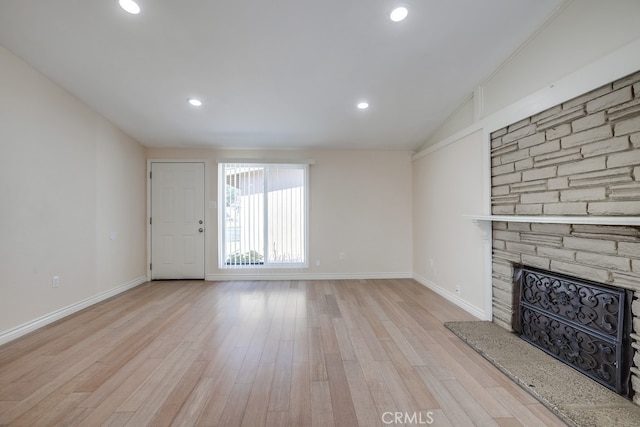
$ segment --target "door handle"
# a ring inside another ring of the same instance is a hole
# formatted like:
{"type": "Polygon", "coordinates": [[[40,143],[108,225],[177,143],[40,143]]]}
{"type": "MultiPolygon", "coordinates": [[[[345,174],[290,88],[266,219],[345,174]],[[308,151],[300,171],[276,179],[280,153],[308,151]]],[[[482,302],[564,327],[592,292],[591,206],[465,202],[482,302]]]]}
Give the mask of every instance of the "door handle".
{"type": "Polygon", "coordinates": [[[199,232],[202,233],[204,230],[204,228],[199,228],[199,232]]]}

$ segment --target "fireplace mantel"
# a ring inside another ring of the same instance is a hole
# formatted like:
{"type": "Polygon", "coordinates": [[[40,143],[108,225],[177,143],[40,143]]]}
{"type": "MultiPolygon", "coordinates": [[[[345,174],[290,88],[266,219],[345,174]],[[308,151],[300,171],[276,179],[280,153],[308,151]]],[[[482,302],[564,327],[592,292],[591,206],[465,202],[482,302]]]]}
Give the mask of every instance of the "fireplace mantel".
{"type": "Polygon", "coordinates": [[[492,222],[496,221],[503,222],[549,223],[562,224],[577,224],[600,225],[640,226],[640,217],[636,216],[547,216],[543,215],[539,216],[505,215],[465,215],[463,216],[476,222],[492,222]]]}

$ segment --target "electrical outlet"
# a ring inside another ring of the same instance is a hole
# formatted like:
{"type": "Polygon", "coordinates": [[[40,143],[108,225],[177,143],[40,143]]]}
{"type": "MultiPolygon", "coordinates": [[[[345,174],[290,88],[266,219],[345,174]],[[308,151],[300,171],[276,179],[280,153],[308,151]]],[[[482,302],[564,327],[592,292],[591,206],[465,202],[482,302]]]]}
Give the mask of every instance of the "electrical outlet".
{"type": "Polygon", "coordinates": [[[315,265],[319,267],[321,264],[320,260],[316,260],[316,261],[315,265]]]}
{"type": "Polygon", "coordinates": [[[53,276],[52,279],[52,286],[53,288],[57,288],[59,285],[59,276],[53,276]]]}
{"type": "Polygon", "coordinates": [[[339,258],[341,261],[345,260],[346,257],[345,252],[340,252],[339,254],[339,258]]]}

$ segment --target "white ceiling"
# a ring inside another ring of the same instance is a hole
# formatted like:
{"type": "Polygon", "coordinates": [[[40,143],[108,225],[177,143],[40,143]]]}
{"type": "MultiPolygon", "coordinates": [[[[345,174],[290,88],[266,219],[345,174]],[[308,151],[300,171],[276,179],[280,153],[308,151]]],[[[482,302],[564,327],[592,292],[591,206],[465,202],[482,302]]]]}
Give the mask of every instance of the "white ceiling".
{"type": "Polygon", "coordinates": [[[399,0],[410,9],[408,19],[396,24],[386,17],[397,1],[381,0],[138,0],[143,12],[132,16],[123,11],[116,0],[1,0],[0,5],[0,43],[120,127],[145,146],[176,147],[417,149],[468,96],[468,95],[553,14],[564,0],[399,0]],[[187,97],[200,97],[205,104],[199,109],[186,104],[187,97]],[[368,100],[371,108],[361,112],[355,106],[359,100],[368,100]]]}

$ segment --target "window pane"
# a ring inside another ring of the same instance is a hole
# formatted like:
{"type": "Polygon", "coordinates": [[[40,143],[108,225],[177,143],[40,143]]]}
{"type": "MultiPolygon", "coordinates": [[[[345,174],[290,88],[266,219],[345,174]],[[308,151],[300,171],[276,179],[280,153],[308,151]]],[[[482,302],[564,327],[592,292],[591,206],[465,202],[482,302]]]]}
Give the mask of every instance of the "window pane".
{"type": "Polygon", "coordinates": [[[225,221],[224,228],[226,237],[224,252],[226,265],[251,265],[262,264],[264,259],[264,172],[262,168],[236,164],[227,164],[224,173],[226,186],[225,203],[225,221]]]}
{"type": "Polygon", "coordinates": [[[225,205],[224,221],[221,225],[220,265],[222,268],[236,266],[248,267],[259,266],[298,266],[306,264],[307,254],[306,232],[307,204],[306,183],[307,165],[284,165],[227,163],[220,165],[220,175],[224,188],[220,203],[225,205]]]}
{"type": "Polygon", "coordinates": [[[274,168],[269,171],[267,180],[268,202],[268,255],[270,263],[305,263],[304,186],[304,170],[291,168],[279,169],[274,168]]]}

